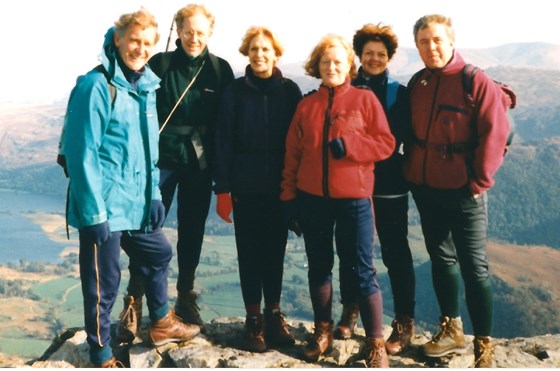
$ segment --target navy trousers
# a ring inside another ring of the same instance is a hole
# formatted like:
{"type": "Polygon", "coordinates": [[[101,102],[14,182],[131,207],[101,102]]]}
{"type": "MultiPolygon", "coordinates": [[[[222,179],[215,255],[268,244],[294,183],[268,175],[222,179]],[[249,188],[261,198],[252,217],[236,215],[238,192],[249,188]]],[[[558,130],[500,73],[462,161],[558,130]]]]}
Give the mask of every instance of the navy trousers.
{"type": "MultiPolygon", "coordinates": [[[[333,236],[336,243],[336,251],[339,258],[339,265],[345,281],[343,285],[356,291],[363,298],[367,298],[376,293],[380,290],[376,278],[376,270],[373,264],[374,240],[374,227],[372,203],[371,198],[359,199],[328,199],[300,192],[297,198],[301,213],[301,225],[303,230],[309,270],[308,274],[310,290],[313,298],[313,291],[332,284],[332,271],[334,264],[333,236]]],[[[331,308],[314,308],[314,312],[323,311],[330,313],[331,308]]],[[[319,313],[314,314],[320,318],[329,317],[319,313]]],[[[328,306],[332,302],[332,298],[324,303],[328,306]]]]}
{"type": "Polygon", "coordinates": [[[100,246],[85,241],[80,233],[80,249],[79,256],[80,274],[84,304],[84,318],[87,335],[87,341],[90,346],[90,357],[93,364],[100,364],[112,358],[112,351],[109,345],[111,338],[110,334],[111,314],[118,292],[121,276],[121,269],[119,264],[120,246],[128,255],[136,274],[143,279],[148,307],[152,321],[163,317],[168,311],[168,288],[167,284],[168,266],[172,256],[172,247],[160,228],[159,229],[151,233],[135,232],[113,232],[108,240],[100,246]]]}
{"type": "Polygon", "coordinates": [[[233,207],[236,243],[237,248],[241,289],[245,305],[260,304],[264,294],[265,307],[280,303],[282,285],[284,261],[288,232],[283,219],[283,208],[278,195],[255,194],[245,195],[233,195],[233,207]]]}

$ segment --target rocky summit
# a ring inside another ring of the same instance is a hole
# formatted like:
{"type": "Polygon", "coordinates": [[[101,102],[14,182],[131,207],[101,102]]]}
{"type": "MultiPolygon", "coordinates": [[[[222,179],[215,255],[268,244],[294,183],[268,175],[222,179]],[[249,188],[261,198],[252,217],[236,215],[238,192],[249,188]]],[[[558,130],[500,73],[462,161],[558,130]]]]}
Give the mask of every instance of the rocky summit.
{"type": "MultiPolygon", "coordinates": [[[[208,323],[206,333],[184,343],[170,343],[160,347],[154,347],[146,341],[147,326],[148,318],[146,317],[139,337],[131,344],[113,344],[115,355],[126,367],[137,368],[308,368],[365,367],[364,361],[360,356],[360,351],[365,339],[363,329],[358,328],[353,338],[348,340],[334,340],[334,350],[315,363],[307,363],[298,355],[312,331],[312,323],[303,321],[286,320],[297,341],[295,346],[268,350],[264,353],[251,353],[239,349],[240,340],[243,330],[244,317],[217,318],[208,323]]],[[[560,335],[545,335],[529,338],[495,339],[496,367],[507,368],[560,368],[560,335]]],[[[85,331],[80,327],[67,330],[55,339],[52,344],[39,359],[25,360],[16,357],[0,356],[0,367],[65,368],[82,368],[93,367],[88,358],[88,348],[85,331]]],[[[390,366],[397,368],[431,368],[435,367],[468,368],[473,366],[474,358],[472,347],[472,336],[467,336],[471,346],[466,354],[447,356],[443,358],[427,358],[421,354],[420,346],[431,338],[431,334],[426,332],[414,335],[412,346],[399,356],[390,356],[390,366]]],[[[384,326],[384,334],[387,338],[392,328],[388,326],[384,326]]]]}

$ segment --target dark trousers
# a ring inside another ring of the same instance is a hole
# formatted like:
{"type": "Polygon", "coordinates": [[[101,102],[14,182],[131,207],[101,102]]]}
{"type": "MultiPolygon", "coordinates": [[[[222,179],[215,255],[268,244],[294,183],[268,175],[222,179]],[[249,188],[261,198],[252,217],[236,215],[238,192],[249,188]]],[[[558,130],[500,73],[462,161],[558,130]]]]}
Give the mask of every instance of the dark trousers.
{"type": "Polygon", "coordinates": [[[459,284],[453,284],[453,275],[461,275],[465,285],[467,305],[472,322],[475,335],[490,335],[492,318],[492,296],[488,270],[489,266],[487,256],[487,197],[486,193],[475,199],[466,187],[455,190],[440,190],[422,186],[414,186],[412,193],[420,215],[422,228],[427,249],[431,259],[433,283],[441,311],[443,316],[452,316],[459,313],[459,284]],[[461,269],[456,269],[457,264],[461,269]]]}
{"type": "Polygon", "coordinates": [[[314,304],[314,312],[315,320],[330,320],[332,301],[332,290],[326,286],[332,286],[332,271],[334,263],[333,236],[336,243],[336,251],[339,258],[339,265],[345,281],[342,285],[358,292],[361,298],[367,298],[379,291],[379,287],[376,279],[376,270],[373,265],[374,228],[372,202],[370,198],[362,199],[328,199],[299,192],[298,201],[301,211],[301,220],[309,268],[308,275],[311,298],[325,296],[316,292],[330,293],[330,297],[314,304]]]}
{"type": "Polygon", "coordinates": [[[284,222],[282,205],[278,195],[245,195],[233,195],[233,209],[236,244],[237,248],[241,289],[245,305],[260,304],[263,296],[266,307],[280,303],[282,285],[284,261],[288,232],[284,222]]]}
{"type": "Polygon", "coordinates": [[[406,315],[414,319],[415,297],[415,276],[412,255],[408,240],[408,213],[409,207],[408,198],[408,194],[402,196],[393,198],[373,197],[375,217],[375,225],[381,248],[382,258],[384,264],[387,268],[392,290],[395,316],[399,316],[406,315]]]}
{"type": "Polygon", "coordinates": [[[92,362],[98,364],[108,360],[113,355],[109,345],[110,339],[110,328],[111,322],[110,315],[118,293],[121,275],[121,269],[119,265],[119,258],[121,246],[127,254],[136,273],[144,282],[147,303],[151,319],[159,319],[168,312],[167,282],[168,266],[172,256],[172,247],[160,228],[152,233],[128,232],[113,232],[108,240],[101,247],[85,241],[80,233],[80,247],[79,258],[80,274],[84,304],[84,317],[87,336],[87,341],[90,346],[90,357],[92,362]]]}
{"type": "Polygon", "coordinates": [[[177,253],[178,269],[177,292],[186,292],[193,289],[195,271],[199,263],[205,229],[205,225],[209,210],[211,199],[211,189],[212,181],[209,169],[200,170],[197,161],[192,161],[187,165],[172,167],[160,167],[160,188],[164,205],[167,213],[171,206],[176,189],[177,191],[177,214],[178,230],[177,253]]]}

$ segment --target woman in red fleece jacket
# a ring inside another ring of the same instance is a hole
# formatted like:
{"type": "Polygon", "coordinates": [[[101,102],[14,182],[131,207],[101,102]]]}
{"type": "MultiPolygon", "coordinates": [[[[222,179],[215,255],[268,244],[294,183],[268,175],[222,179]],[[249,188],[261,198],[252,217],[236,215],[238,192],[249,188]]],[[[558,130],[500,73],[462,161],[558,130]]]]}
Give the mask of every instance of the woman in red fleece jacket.
{"type": "Polygon", "coordinates": [[[349,80],[356,76],[355,56],[351,45],[338,35],[326,35],[315,48],[305,66],[308,75],[321,79],[322,83],[317,91],[305,97],[298,106],[287,135],[281,199],[286,202],[287,222],[293,227],[296,220],[303,232],[309,267],[308,277],[315,322],[314,335],[303,351],[303,358],[312,362],[331,349],[333,342],[332,297],[332,270],[334,263],[333,237],[335,238],[341,269],[346,270],[360,292],[360,313],[367,337],[366,360],[369,367],[389,367],[382,334],[382,299],[373,264],[373,240],[374,228],[371,196],[374,182],[374,162],[385,159],[393,153],[395,140],[391,133],[381,104],[370,90],[353,87],[349,80]]]}

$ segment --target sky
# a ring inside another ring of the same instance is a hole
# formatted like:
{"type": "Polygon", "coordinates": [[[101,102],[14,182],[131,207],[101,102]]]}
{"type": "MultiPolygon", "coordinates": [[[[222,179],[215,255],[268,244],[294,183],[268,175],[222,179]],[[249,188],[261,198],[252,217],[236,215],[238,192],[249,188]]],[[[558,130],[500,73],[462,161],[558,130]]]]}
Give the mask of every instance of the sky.
{"type": "MultiPolygon", "coordinates": [[[[354,32],[366,23],[383,23],[392,25],[399,38],[400,46],[415,47],[411,29],[416,20],[425,14],[440,13],[451,17],[455,28],[457,48],[483,48],[521,42],[544,42],[560,45],[560,33],[557,28],[558,18],[553,8],[555,3],[549,0],[472,0],[468,2],[451,0],[259,0],[106,0],[84,1],[52,0],[22,0],[12,1],[0,0],[1,57],[0,62],[0,103],[52,103],[66,98],[75,83],[76,77],[87,72],[97,64],[105,32],[121,14],[133,12],[143,6],[153,13],[158,21],[161,38],[154,52],[165,51],[174,13],[189,2],[205,4],[216,17],[214,33],[208,45],[211,52],[228,60],[234,69],[240,70],[248,61],[238,51],[242,36],[249,27],[255,25],[268,27],[276,33],[287,49],[279,64],[305,61],[321,37],[328,33],[336,33],[351,41],[354,32]]],[[[169,50],[174,49],[175,30],[169,50]]]]}

